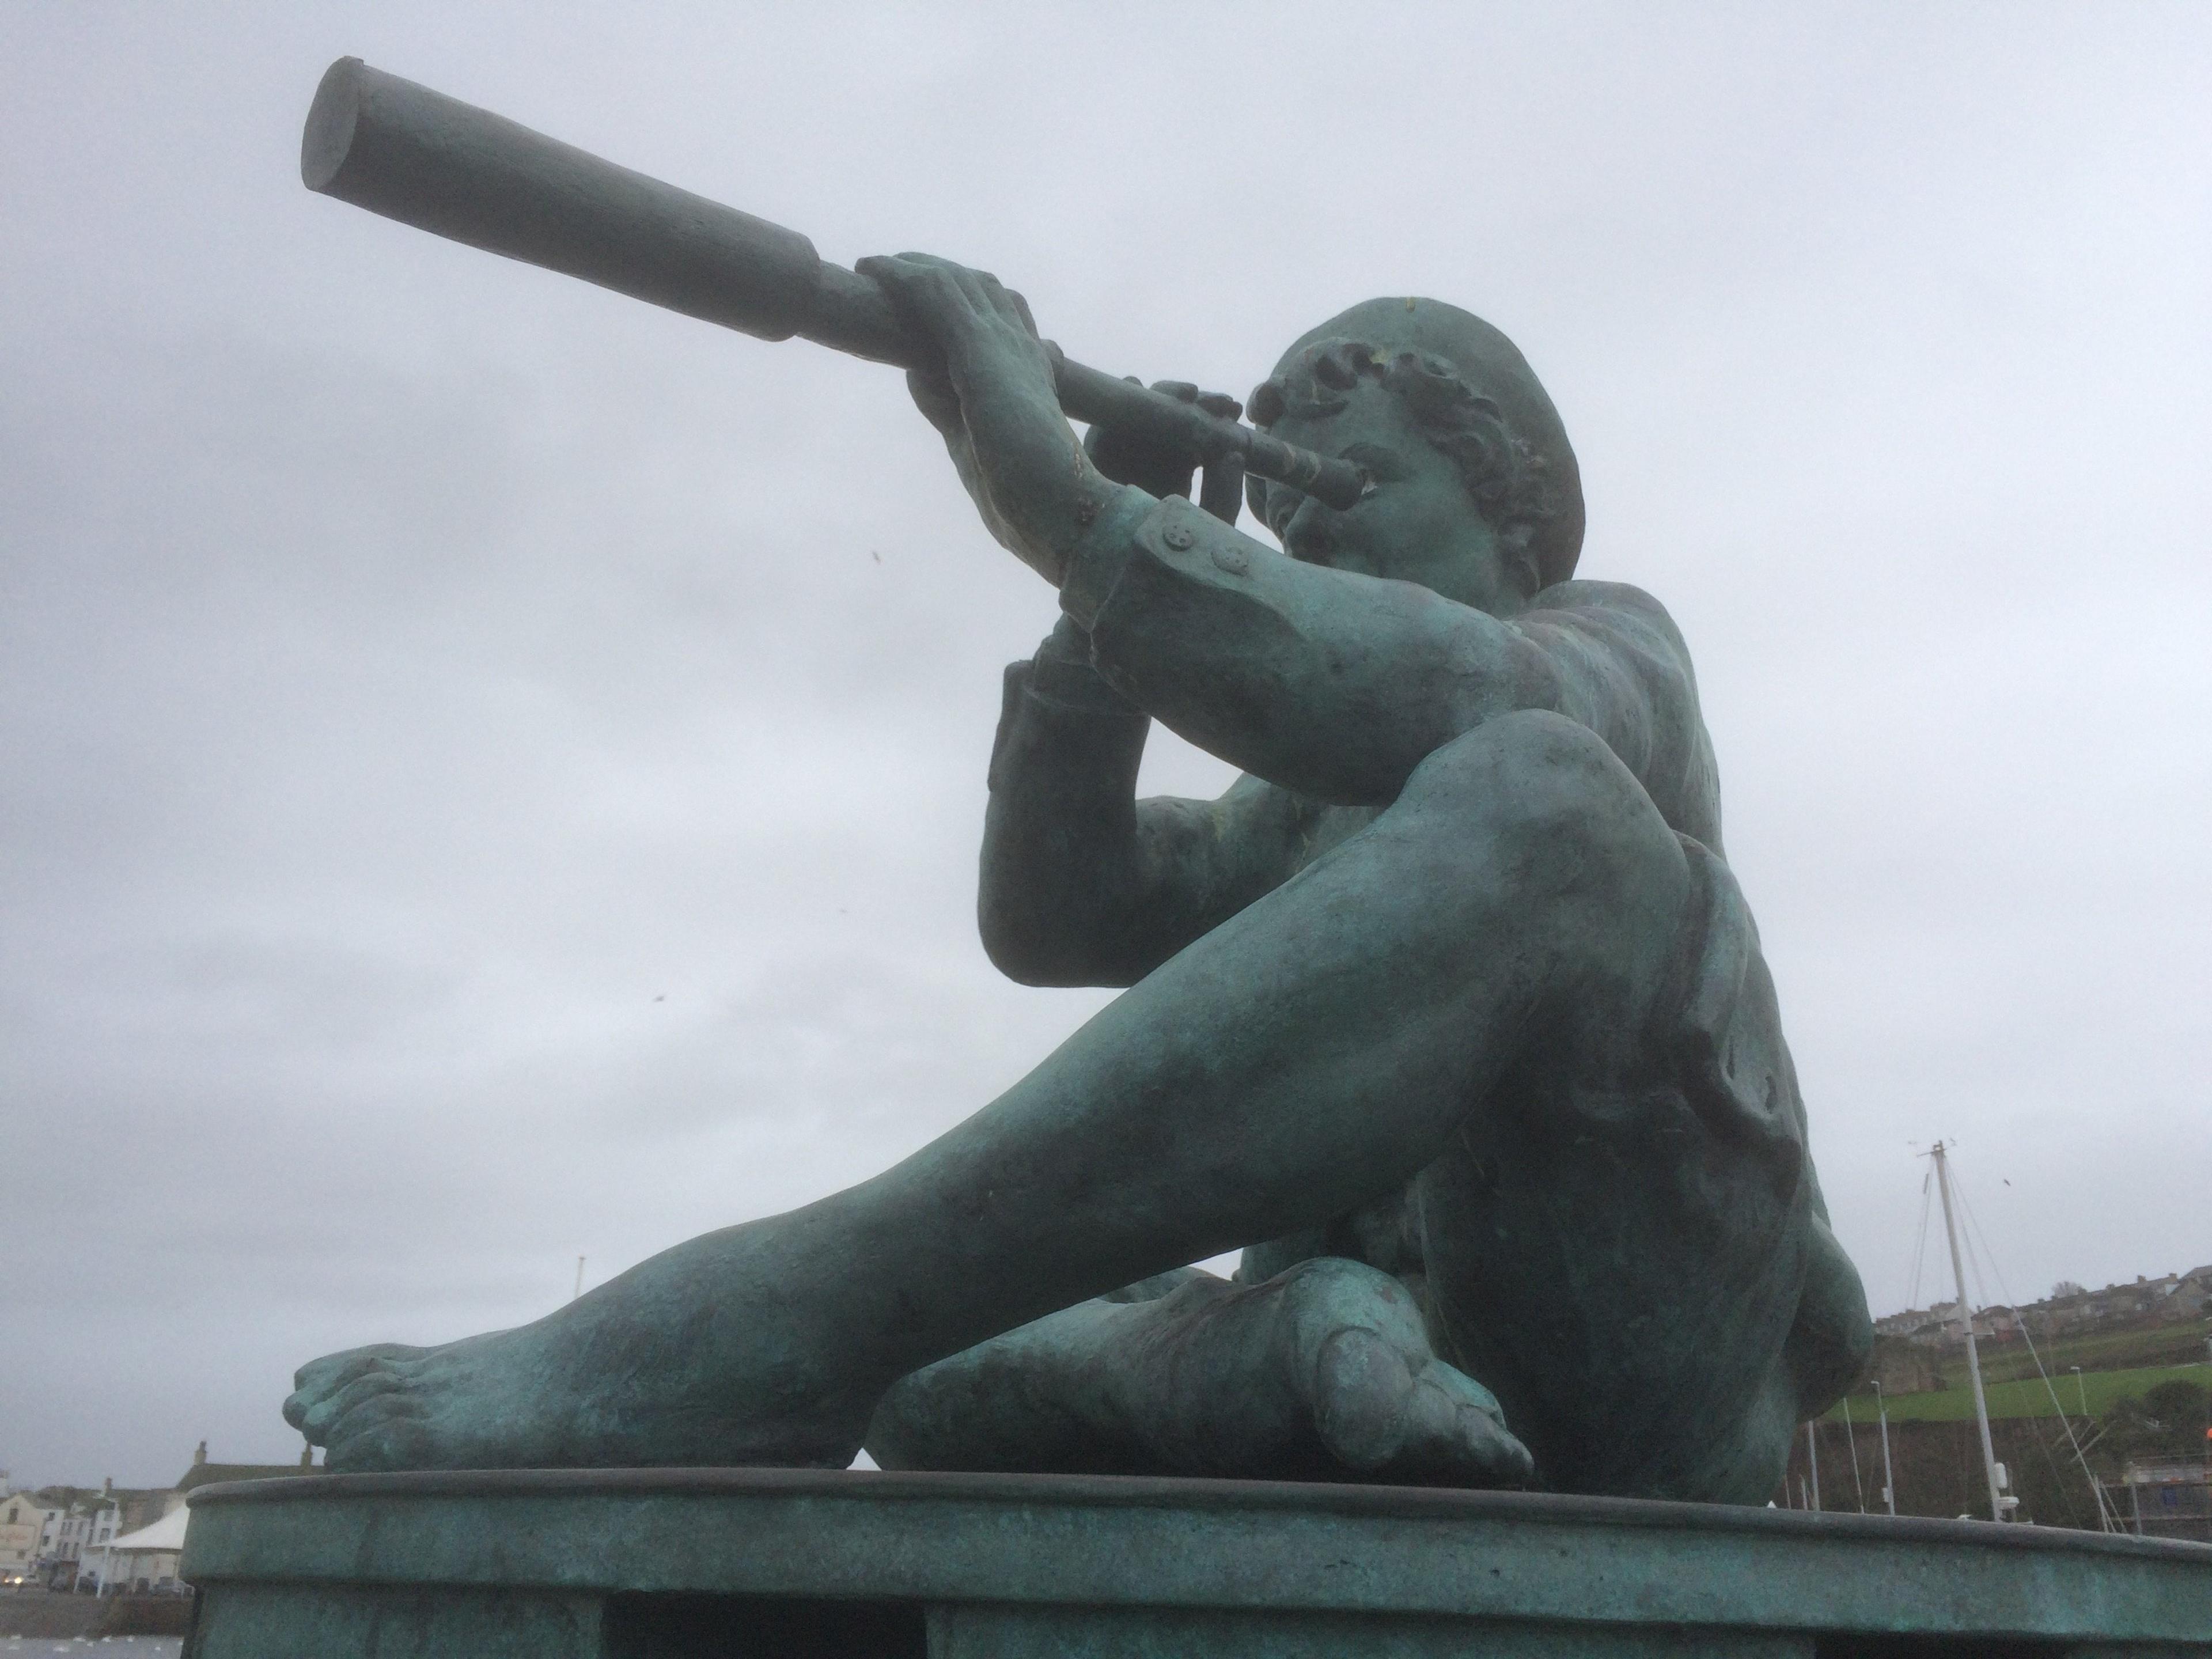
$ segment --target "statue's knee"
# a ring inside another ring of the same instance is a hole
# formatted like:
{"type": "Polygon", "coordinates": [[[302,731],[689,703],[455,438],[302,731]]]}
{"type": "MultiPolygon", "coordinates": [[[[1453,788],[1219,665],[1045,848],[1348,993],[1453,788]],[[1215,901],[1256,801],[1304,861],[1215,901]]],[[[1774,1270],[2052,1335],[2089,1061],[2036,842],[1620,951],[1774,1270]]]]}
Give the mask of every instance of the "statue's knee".
{"type": "Polygon", "coordinates": [[[1667,886],[1682,866],[1679,846],[1644,788],[1599,737],[1577,722],[1547,711],[1522,711],[1486,722],[1430,756],[1411,779],[1401,800],[1436,833],[1465,844],[1462,851],[1504,862],[1524,890],[1568,892],[1607,902],[1667,886]]]}
{"type": "Polygon", "coordinates": [[[1814,1222],[1807,1275],[1796,1318],[1784,1352],[1804,1416],[1826,1409],[1865,1375],[1872,1358],[1874,1330],[1862,1282],[1856,1270],[1825,1222],[1814,1222]]]}
{"type": "Polygon", "coordinates": [[[1610,787],[1613,773],[1627,779],[1626,770],[1595,732],[1577,722],[1548,711],[1527,710],[1495,717],[1433,751],[1413,773],[1401,799],[1448,805],[1456,813],[1504,811],[1554,803],[1567,806],[1584,793],[1610,787]]]}

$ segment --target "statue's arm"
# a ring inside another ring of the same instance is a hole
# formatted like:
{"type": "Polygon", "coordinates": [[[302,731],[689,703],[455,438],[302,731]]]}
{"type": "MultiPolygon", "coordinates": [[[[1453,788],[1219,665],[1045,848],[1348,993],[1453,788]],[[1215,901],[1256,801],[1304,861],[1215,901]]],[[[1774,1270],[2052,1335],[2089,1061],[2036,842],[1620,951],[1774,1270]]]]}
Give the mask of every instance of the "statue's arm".
{"type": "Polygon", "coordinates": [[[1522,618],[1505,623],[1416,586],[1302,564],[1243,536],[1187,501],[1113,483],[1085,453],[1056,407],[1050,360],[1024,303],[989,276],[922,256],[904,254],[860,266],[943,350],[943,374],[910,376],[918,400],[942,434],[994,536],[1060,591],[1062,608],[1093,641],[1093,663],[1138,708],[1246,772],[1310,799],[1359,805],[1388,803],[1425,757],[1488,718],[1516,709],[1553,709],[1592,727],[1657,795],[1671,780],[1661,733],[1696,726],[1694,694],[1676,696],[1607,647],[1604,627],[1543,629],[1522,618]]]}
{"type": "Polygon", "coordinates": [[[1417,586],[1304,564],[1239,533],[1179,500],[1159,501],[1130,489],[1101,513],[1076,550],[1060,588],[1063,608],[1091,633],[1100,673],[1133,702],[1200,747],[1296,794],[1341,804],[1388,803],[1425,757],[1487,719],[1518,709],[1552,709],[1590,726],[1649,784],[1703,740],[1686,655],[1656,604],[1631,590],[1574,583],[1541,597],[1559,605],[1504,622],[1417,586]]]}
{"type": "Polygon", "coordinates": [[[1150,719],[1103,684],[1085,659],[1089,641],[1066,623],[1033,659],[1006,670],[1004,707],[993,757],[979,889],[979,926],[993,963],[1019,983],[1126,987],[1138,980],[1282,879],[1284,820],[1291,811],[1277,789],[1248,777],[1216,801],[1137,797],[1134,789],[1150,719]]]}

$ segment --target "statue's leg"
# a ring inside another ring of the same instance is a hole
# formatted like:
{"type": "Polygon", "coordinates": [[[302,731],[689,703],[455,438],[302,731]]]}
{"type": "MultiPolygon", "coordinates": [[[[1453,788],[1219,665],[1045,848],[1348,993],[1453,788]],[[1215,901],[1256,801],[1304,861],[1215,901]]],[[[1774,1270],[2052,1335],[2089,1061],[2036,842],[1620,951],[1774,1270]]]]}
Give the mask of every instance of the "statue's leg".
{"type": "Polygon", "coordinates": [[[1316,1256],[1260,1284],[1233,1283],[1194,1271],[1157,1294],[1088,1300],[940,1361],[900,1381],[877,1407],[866,1447],[882,1468],[1195,1475],[1474,1486],[1525,1483],[1533,1472],[1528,1451],[1505,1431],[1494,1397],[1432,1354],[1419,1308],[1400,1281],[1360,1261],[1316,1256]]]}
{"type": "Polygon", "coordinates": [[[434,1349],[340,1354],[305,1367],[286,1412],[342,1468],[846,1462],[887,1388],[921,1366],[1113,1286],[1349,1211],[1421,1170],[1530,1048],[1605,1047],[1641,1017],[1635,1004],[1659,979],[1690,889],[1680,848],[1633,776],[1588,730],[1556,716],[1525,713],[1491,721],[1431,757],[1377,822],[1186,950],[1102,1012],[1002,1097],[885,1174],[796,1212],[705,1235],[659,1255],[534,1324],[434,1349]]]}

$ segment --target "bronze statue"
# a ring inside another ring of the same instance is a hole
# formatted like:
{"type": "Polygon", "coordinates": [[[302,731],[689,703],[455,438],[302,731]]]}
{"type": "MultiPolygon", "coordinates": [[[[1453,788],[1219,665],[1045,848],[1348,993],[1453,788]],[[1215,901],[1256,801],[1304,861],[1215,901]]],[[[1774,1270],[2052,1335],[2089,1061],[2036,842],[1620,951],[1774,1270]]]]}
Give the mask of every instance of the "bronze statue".
{"type": "MultiPolygon", "coordinates": [[[[1573,580],[1583,519],[1577,462],[1548,396],[1504,334],[1448,304],[1393,298],[1356,306],[1296,342],[1250,401],[1267,450],[1195,427],[1095,425],[1087,448],[1061,414],[1066,362],[1039,339],[1023,300],[983,273],[909,254],[864,262],[929,416],[994,538],[1060,592],[1063,622],[1006,679],[985,833],[980,917],[992,960],[1023,982],[1128,987],[1026,1079],[898,1167],[807,1207],[678,1244],[535,1324],[434,1348],[367,1347],[305,1366],[285,1413],[343,1469],[737,1463],[842,1465],[864,1443],[884,1466],[1358,1478],[1760,1503],[1775,1487],[1795,1424],[1832,1403],[1863,1365],[1871,1335],[1858,1279],[1827,1227],[1771,978],[1722,846],[1717,778],[1686,645],[1660,604],[1635,587],[1573,580]],[[1244,772],[1218,801],[1136,800],[1137,761],[1155,719],[1244,772]],[[1251,502],[1281,550],[1237,532],[1233,494],[1187,500],[1198,461],[1237,453],[1316,485],[1252,478],[1251,502]],[[1242,1246],[1233,1282],[1180,1265],[1242,1246]],[[1322,500],[1312,457],[1357,487],[1322,500]]],[[[1231,405],[1174,386],[1156,398],[1225,426],[1231,405]]]]}

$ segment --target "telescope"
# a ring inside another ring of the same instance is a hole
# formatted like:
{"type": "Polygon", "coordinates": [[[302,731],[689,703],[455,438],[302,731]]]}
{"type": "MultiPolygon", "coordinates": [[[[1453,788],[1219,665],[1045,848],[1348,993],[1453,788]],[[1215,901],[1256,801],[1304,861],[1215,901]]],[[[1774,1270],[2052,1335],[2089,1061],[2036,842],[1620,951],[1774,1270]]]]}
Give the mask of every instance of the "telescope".
{"type": "MultiPolygon", "coordinates": [[[[806,236],[646,176],[349,57],[326,70],[310,108],[302,138],[301,175],[307,188],[459,242],[544,267],[768,341],[802,337],[872,360],[912,369],[933,363],[934,345],[913,333],[876,282],[819,257],[806,236]]],[[[1285,444],[1255,428],[1075,362],[1048,341],[1060,407],[1072,416],[1187,451],[1210,466],[1240,461],[1243,472],[1290,486],[1340,510],[1356,504],[1370,485],[1358,465],[1285,444]]]]}

